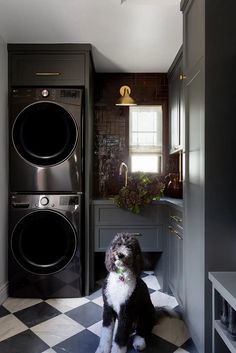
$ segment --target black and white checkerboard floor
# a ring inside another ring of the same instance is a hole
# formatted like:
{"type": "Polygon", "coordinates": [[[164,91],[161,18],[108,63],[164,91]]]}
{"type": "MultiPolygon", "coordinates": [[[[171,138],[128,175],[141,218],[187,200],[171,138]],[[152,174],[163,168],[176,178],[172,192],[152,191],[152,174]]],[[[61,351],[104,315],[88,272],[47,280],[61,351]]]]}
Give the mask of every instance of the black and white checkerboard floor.
{"type": "MultiPolygon", "coordinates": [[[[46,300],[36,299],[28,299],[8,298],[0,308],[0,353],[94,353],[97,347],[101,328],[102,308],[103,303],[100,289],[88,297],[68,299],[50,299],[46,300]]],[[[165,353],[185,353],[187,352],[196,353],[195,349],[186,327],[182,320],[165,318],[161,323],[154,327],[153,332],[147,343],[147,348],[144,353],[152,353],[156,352],[165,353]]],[[[142,277],[148,286],[153,303],[156,306],[167,305],[173,307],[178,306],[175,298],[159,291],[160,287],[156,278],[151,272],[145,272],[142,277]]],[[[129,353],[135,353],[134,349],[130,348],[129,353]]]]}

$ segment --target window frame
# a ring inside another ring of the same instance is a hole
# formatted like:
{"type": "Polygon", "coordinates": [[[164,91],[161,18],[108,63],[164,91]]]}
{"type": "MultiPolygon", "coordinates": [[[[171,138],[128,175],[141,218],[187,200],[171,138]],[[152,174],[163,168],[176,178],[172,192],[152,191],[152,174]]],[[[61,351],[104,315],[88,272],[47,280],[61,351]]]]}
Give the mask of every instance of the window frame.
{"type": "MultiPolygon", "coordinates": [[[[146,174],[147,174],[160,176],[165,175],[166,169],[166,163],[168,152],[168,113],[167,109],[168,109],[166,101],[160,101],[150,104],[140,104],[136,107],[145,107],[160,106],[162,109],[162,152],[161,154],[162,158],[161,167],[161,171],[160,173],[154,172],[142,172],[146,174]]],[[[130,110],[129,108],[128,117],[128,127],[129,125],[128,134],[128,161],[129,169],[131,174],[135,174],[139,172],[132,172],[131,167],[131,155],[137,153],[135,152],[130,153],[130,110]]],[[[152,154],[157,155],[159,154],[155,152],[137,152],[138,155],[152,154]]]]}

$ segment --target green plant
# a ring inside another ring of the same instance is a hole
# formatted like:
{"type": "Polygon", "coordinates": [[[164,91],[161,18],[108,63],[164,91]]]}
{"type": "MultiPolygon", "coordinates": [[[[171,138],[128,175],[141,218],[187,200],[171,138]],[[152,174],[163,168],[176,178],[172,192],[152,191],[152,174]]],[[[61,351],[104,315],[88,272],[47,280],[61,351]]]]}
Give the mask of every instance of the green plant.
{"type": "Polygon", "coordinates": [[[143,174],[138,174],[133,176],[128,177],[127,186],[122,187],[119,192],[120,193],[114,197],[114,203],[119,207],[124,208],[134,213],[139,214],[143,206],[150,204],[154,200],[159,200],[161,196],[163,196],[164,185],[157,177],[153,177],[143,174]]]}

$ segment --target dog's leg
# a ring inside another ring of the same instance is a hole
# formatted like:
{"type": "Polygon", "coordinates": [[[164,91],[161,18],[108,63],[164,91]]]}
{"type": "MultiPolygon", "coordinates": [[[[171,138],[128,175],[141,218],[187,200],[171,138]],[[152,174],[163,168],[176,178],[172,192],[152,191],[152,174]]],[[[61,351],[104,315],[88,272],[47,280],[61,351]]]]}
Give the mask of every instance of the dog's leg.
{"type": "Polygon", "coordinates": [[[104,305],[103,314],[103,321],[101,335],[99,345],[95,353],[110,353],[111,349],[113,334],[115,319],[115,314],[113,310],[110,306],[106,305],[104,305]]]}
{"type": "Polygon", "coordinates": [[[127,351],[127,346],[132,327],[132,317],[126,311],[125,307],[120,310],[120,312],[118,318],[118,323],[117,330],[115,334],[114,343],[113,341],[111,353],[126,353],[127,351]]]}

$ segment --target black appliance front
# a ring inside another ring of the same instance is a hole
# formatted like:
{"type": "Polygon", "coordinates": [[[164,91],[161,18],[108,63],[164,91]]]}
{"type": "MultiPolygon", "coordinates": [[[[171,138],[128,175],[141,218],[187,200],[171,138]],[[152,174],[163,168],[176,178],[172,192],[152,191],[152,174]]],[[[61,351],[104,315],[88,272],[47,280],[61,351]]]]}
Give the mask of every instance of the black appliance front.
{"type": "Polygon", "coordinates": [[[9,167],[10,181],[10,192],[81,192],[83,188],[83,95],[82,89],[70,88],[12,88],[10,96],[9,137],[9,147],[10,163],[9,167]]]}
{"type": "Polygon", "coordinates": [[[9,272],[9,295],[15,297],[50,298],[61,297],[80,297],[83,293],[82,267],[83,243],[81,236],[80,218],[81,200],[81,195],[47,195],[11,195],[10,205],[9,246],[9,264],[8,268],[9,272]]]}

